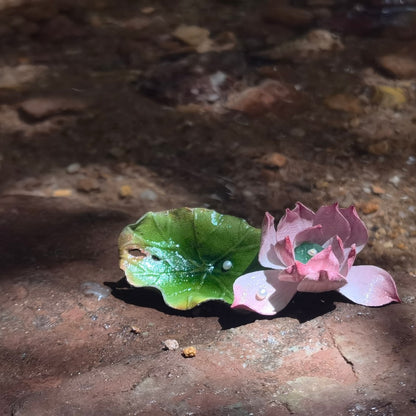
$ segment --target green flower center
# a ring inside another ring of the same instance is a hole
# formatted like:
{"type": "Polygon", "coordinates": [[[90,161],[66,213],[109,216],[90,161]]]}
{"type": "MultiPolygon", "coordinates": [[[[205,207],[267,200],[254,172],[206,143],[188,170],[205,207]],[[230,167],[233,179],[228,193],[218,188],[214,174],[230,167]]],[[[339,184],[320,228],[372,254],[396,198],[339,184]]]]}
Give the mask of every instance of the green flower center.
{"type": "Polygon", "coordinates": [[[295,251],[295,259],[300,262],[304,264],[306,264],[311,258],[324,249],[323,247],[318,244],[310,242],[304,242],[295,248],[294,253],[295,251]]]}

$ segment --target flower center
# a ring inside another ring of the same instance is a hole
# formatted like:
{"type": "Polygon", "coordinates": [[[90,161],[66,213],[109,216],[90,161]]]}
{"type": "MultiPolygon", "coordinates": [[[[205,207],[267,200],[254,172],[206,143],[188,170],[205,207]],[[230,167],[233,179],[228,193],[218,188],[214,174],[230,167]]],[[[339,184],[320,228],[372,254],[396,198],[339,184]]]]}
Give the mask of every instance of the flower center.
{"type": "Polygon", "coordinates": [[[318,244],[310,242],[304,242],[295,248],[294,253],[295,251],[295,259],[300,262],[304,264],[305,264],[314,256],[318,253],[323,250],[323,247],[318,244]]]}

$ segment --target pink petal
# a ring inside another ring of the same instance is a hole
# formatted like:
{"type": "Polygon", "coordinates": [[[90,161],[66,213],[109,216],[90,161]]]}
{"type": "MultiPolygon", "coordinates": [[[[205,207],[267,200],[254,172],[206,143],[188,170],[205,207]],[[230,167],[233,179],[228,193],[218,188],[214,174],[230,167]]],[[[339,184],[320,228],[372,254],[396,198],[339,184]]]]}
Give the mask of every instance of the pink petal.
{"type": "Polygon", "coordinates": [[[295,264],[294,249],[292,243],[289,237],[286,237],[285,239],[276,243],[275,248],[277,257],[280,259],[281,263],[285,265],[285,267],[288,266],[295,264]]]}
{"type": "Polygon", "coordinates": [[[283,240],[287,235],[293,242],[296,235],[301,231],[312,226],[314,220],[315,214],[309,209],[302,204],[298,202],[293,210],[287,209],[285,215],[281,219],[278,224],[277,229],[277,241],[283,240]]]}
{"type": "Polygon", "coordinates": [[[282,262],[277,255],[275,251],[276,237],[276,231],[274,227],[274,217],[266,211],[262,226],[262,233],[260,249],[258,258],[260,263],[263,267],[275,269],[278,268],[284,268],[285,266],[282,262]]]}
{"type": "Polygon", "coordinates": [[[351,248],[349,248],[345,249],[346,255],[343,262],[340,266],[340,274],[344,276],[347,276],[351,267],[352,267],[356,257],[356,249],[354,243],[351,248]]]}
{"type": "Polygon", "coordinates": [[[314,256],[305,264],[296,261],[297,270],[299,274],[310,279],[315,280],[319,280],[321,275],[322,271],[326,272],[329,280],[339,280],[339,270],[340,266],[337,258],[334,254],[331,245],[314,256]]]}
{"type": "Polygon", "coordinates": [[[378,267],[369,265],[363,266],[353,266],[350,270],[347,276],[347,284],[338,290],[342,294],[353,302],[367,306],[379,306],[387,304],[391,302],[400,302],[395,283],[391,275],[384,270],[378,267]]]}
{"type": "Polygon", "coordinates": [[[322,245],[326,240],[324,238],[322,231],[322,226],[321,224],[311,227],[299,232],[296,236],[294,242],[295,247],[296,247],[305,242],[310,242],[322,245]]]}
{"type": "Polygon", "coordinates": [[[337,280],[329,280],[325,272],[321,272],[318,280],[313,279],[305,278],[299,283],[297,290],[300,292],[312,292],[317,293],[335,290],[338,290],[348,282],[340,275],[337,276],[337,280]]]}
{"type": "Polygon", "coordinates": [[[350,247],[354,244],[356,244],[356,249],[357,255],[363,248],[368,240],[368,234],[367,229],[365,225],[358,215],[354,206],[348,207],[350,208],[340,209],[341,214],[346,218],[350,225],[351,229],[350,235],[344,242],[344,247],[350,247]]]}
{"type": "Polygon", "coordinates": [[[325,241],[329,240],[332,236],[338,235],[343,241],[349,238],[351,232],[351,228],[348,221],[341,213],[338,208],[338,204],[336,203],[329,206],[324,206],[319,209],[316,214],[313,225],[321,224],[323,228],[322,229],[325,241]]]}
{"type": "Polygon", "coordinates": [[[234,301],[231,307],[248,309],[264,315],[274,315],[285,307],[295,295],[297,287],[297,283],[280,282],[278,278],[280,271],[270,270],[265,270],[251,273],[241,276],[234,281],[234,301]]]}
{"type": "Polygon", "coordinates": [[[323,246],[326,247],[330,246],[332,247],[332,251],[337,259],[340,265],[344,263],[347,256],[348,251],[344,249],[344,246],[342,241],[339,236],[334,236],[323,246]]]}

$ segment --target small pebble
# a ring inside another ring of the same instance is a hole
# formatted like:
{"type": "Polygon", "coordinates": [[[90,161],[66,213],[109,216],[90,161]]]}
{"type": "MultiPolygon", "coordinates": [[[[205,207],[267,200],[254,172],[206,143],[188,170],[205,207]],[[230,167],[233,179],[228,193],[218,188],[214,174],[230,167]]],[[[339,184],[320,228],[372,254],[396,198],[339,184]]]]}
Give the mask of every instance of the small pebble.
{"type": "Polygon", "coordinates": [[[197,352],[195,347],[191,346],[189,347],[187,347],[182,350],[182,355],[186,358],[192,358],[196,356],[196,352],[197,352]]]}
{"type": "Polygon", "coordinates": [[[164,351],[165,350],[176,350],[179,348],[179,344],[177,340],[173,339],[168,339],[162,342],[164,351]]]}
{"type": "Polygon", "coordinates": [[[377,185],[372,185],[371,188],[373,194],[380,195],[385,193],[385,190],[381,187],[377,185]]]}
{"type": "Polygon", "coordinates": [[[79,191],[88,193],[93,191],[97,191],[101,188],[97,180],[90,178],[81,178],[77,183],[77,190],[79,191]]]}
{"type": "Polygon", "coordinates": [[[396,187],[398,186],[401,180],[400,176],[396,175],[395,175],[389,179],[389,182],[395,186],[396,187]]]}
{"type": "Polygon", "coordinates": [[[68,197],[72,195],[72,190],[70,189],[58,189],[54,191],[53,190],[52,196],[55,197],[68,197]]]}
{"type": "Polygon", "coordinates": [[[141,329],[138,326],[132,325],[131,324],[131,328],[130,332],[135,333],[133,334],[137,334],[136,335],[141,333],[141,329]]]}
{"type": "Polygon", "coordinates": [[[81,166],[79,163],[72,163],[66,167],[66,171],[68,174],[72,174],[76,173],[80,170],[81,166]]]}
{"type": "Polygon", "coordinates": [[[279,168],[284,167],[287,163],[287,158],[283,155],[279,153],[275,152],[272,152],[272,153],[265,155],[264,156],[260,158],[260,162],[267,167],[275,168],[279,168]]]}
{"type": "Polygon", "coordinates": [[[140,194],[140,198],[146,200],[152,201],[156,201],[158,198],[158,196],[153,190],[149,189],[144,189],[140,194]]]}
{"type": "Polygon", "coordinates": [[[409,156],[406,162],[407,165],[414,165],[416,162],[416,157],[412,156],[409,156]]]}
{"type": "Polygon", "coordinates": [[[155,8],[153,7],[144,7],[141,9],[141,13],[148,15],[151,14],[155,12],[155,8]]]}
{"type": "Polygon", "coordinates": [[[369,202],[362,203],[360,206],[362,212],[366,215],[376,212],[379,208],[379,204],[373,201],[369,201],[369,202]]]}
{"type": "Polygon", "coordinates": [[[119,190],[119,194],[120,198],[128,198],[132,197],[132,190],[130,186],[128,185],[122,185],[119,190]]]}

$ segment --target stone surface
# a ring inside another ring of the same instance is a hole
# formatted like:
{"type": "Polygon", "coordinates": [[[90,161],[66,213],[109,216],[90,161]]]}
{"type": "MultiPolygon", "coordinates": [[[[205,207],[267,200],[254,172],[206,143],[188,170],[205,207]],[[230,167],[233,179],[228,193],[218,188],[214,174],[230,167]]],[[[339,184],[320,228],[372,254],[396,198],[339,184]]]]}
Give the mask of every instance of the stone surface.
{"type": "Polygon", "coordinates": [[[294,7],[280,5],[276,5],[267,7],[263,14],[263,19],[267,22],[275,23],[279,23],[289,27],[299,28],[308,27],[312,23],[314,19],[314,15],[309,11],[305,9],[294,7]]]}

